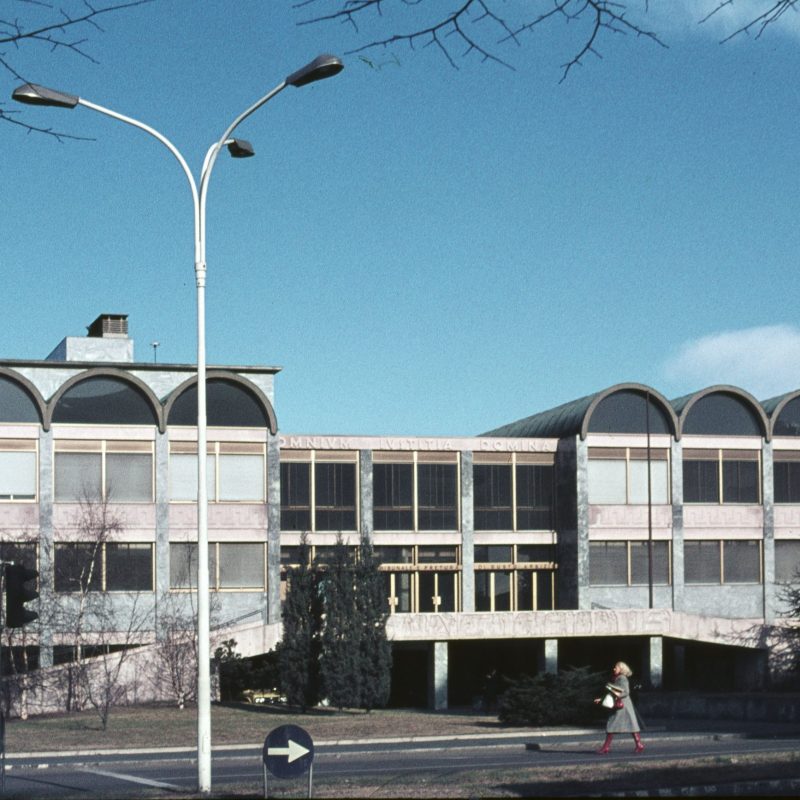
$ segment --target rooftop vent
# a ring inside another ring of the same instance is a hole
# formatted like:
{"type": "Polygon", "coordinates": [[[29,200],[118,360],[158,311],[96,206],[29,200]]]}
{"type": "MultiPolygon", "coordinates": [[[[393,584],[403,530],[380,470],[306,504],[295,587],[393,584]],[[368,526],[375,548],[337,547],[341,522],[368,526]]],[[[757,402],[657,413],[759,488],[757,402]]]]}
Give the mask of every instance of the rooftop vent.
{"type": "Polygon", "coordinates": [[[89,337],[100,338],[127,338],[128,334],[128,315],[122,314],[101,314],[87,329],[89,337]]]}

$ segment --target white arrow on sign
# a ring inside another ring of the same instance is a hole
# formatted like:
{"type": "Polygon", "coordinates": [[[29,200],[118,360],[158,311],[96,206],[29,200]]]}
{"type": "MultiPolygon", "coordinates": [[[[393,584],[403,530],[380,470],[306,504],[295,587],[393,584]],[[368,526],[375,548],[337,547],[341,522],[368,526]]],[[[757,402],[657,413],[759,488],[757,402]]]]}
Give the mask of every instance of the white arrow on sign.
{"type": "Polygon", "coordinates": [[[268,756],[288,756],[287,763],[292,763],[311,751],[289,738],[287,747],[269,747],[267,753],[268,756]]]}

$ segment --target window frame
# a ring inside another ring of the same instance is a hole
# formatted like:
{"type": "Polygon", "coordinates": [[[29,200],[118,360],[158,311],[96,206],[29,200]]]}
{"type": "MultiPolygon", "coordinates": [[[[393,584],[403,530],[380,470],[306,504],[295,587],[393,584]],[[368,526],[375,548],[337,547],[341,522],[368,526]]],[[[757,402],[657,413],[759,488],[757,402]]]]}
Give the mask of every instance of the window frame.
{"type": "Polygon", "coordinates": [[[4,495],[0,489],[0,503],[36,503],[39,499],[39,453],[38,440],[30,439],[0,439],[0,459],[5,454],[33,454],[33,495],[15,495],[12,491],[4,495]]]}

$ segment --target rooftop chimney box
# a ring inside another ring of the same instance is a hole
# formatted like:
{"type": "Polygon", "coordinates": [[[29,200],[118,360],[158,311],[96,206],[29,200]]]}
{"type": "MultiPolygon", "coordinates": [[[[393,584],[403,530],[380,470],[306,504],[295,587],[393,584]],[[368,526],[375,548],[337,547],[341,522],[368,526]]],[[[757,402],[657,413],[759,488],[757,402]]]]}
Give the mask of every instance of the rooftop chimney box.
{"type": "Polygon", "coordinates": [[[87,328],[87,337],[66,337],[49,355],[46,360],[68,362],[72,361],[85,362],[130,363],[134,360],[133,349],[134,343],[128,336],[128,314],[101,314],[87,328]]]}
{"type": "Polygon", "coordinates": [[[87,329],[89,337],[103,338],[114,337],[122,337],[127,338],[128,334],[128,316],[124,314],[101,314],[87,329]]]}

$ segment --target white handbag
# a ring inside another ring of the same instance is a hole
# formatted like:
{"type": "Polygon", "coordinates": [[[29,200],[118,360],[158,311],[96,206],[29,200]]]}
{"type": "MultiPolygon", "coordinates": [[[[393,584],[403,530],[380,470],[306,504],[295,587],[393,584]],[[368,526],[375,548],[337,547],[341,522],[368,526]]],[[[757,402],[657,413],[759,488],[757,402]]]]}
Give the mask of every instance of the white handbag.
{"type": "Polygon", "coordinates": [[[615,698],[609,691],[603,698],[601,704],[604,707],[608,709],[613,709],[615,706],[615,698]]]}

